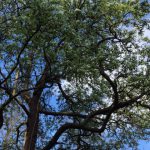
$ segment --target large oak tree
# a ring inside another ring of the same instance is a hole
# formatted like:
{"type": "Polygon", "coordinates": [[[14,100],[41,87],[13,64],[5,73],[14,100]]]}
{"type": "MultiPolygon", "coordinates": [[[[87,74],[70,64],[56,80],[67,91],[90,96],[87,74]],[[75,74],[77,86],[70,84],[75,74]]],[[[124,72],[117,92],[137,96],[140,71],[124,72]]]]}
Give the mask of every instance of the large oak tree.
{"type": "Polygon", "coordinates": [[[150,128],[150,57],[149,40],[144,33],[149,31],[149,5],[148,1],[116,0],[2,0],[0,4],[0,128],[0,140],[2,149],[9,150],[23,149],[25,150],[74,149],[94,149],[111,150],[137,147],[137,141],[141,139],[148,139],[150,128]]]}

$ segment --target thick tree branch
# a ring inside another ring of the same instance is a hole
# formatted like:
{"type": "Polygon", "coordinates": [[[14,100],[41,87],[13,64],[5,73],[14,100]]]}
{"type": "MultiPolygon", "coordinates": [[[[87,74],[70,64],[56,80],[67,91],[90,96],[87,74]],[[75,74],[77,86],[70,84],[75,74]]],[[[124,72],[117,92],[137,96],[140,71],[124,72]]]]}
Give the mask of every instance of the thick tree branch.
{"type": "Polygon", "coordinates": [[[64,124],[63,126],[59,128],[55,134],[49,142],[43,149],[44,150],[49,150],[56,145],[57,141],[59,138],[66,130],[71,129],[81,129],[85,131],[89,131],[95,133],[99,133],[99,134],[103,132],[104,132],[105,129],[107,124],[108,123],[111,116],[111,114],[120,109],[126,107],[130,106],[136,102],[140,99],[146,94],[144,93],[132,99],[125,102],[121,102],[114,106],[114,105],[107,108],[101,109],[98,110],[93,112],[90,114],[89,115],[82,124],[78,124],[68,123],[64,124]],[[100,129],[96,128],[91,128],[86,126],[88,121],[92,118],[97,115],[101,115],[99,114],[105,114],[106,116],[100,129]]]}
{"type": "Polygon", "coordinates": [[[57,143],[57,141],[59,138],[66,130],[71,129],[80,129],[86,131],[92,132],[95,133],[99,133],[99,134],[103,132],[105,125],[101,127],[103,128],[97,129],[99,128],[94,128],[88,127],[84,125],[80,124],[67,123],[65,124],[59,128],[55,134],[52,138],[51,141],[41,150],[49,150],[54,147],[57,143]]]}
{"type": "Polygon", "coordinates": [[[140,95],[134,98],[124,102],[121,102],[116,105],[112,105],[106,108],[100,109],[93,112],[88,116],[88,118],[92,118],[97,115],[103,114],[104,115],[108,114],[110,111],[113,112],[117,111],[119,109],[130,106],[135,103],[139,100],[144,96],[146,92],[145,92],[140,95]]]}

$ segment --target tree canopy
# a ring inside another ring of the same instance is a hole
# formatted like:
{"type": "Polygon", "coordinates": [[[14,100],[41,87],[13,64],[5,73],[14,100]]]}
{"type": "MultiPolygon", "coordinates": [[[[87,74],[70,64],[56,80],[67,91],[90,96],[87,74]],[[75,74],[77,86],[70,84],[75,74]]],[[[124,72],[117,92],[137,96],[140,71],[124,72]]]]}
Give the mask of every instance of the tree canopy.
{"type": "Polygon", "coordinates": [[[67,149],[76,150],[89,149],[116,150],[130,148],[137,148],[139,139],[149,140],[150,131],[150,59],[149,38],[145,34],[149,29],[149,2],[145,0],[62,0],[2,0],[0,4],[0,129],[0,144],[3,150],[14,149],[34,150],[67,149]]]}

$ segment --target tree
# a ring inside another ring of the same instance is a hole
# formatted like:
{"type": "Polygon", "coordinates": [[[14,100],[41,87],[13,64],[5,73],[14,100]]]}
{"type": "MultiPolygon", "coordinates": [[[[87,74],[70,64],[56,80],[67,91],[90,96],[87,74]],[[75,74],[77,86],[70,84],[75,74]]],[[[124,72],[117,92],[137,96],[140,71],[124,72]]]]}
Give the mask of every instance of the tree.
{"type": "Polygon", "coordinates": [[[114,0],[110,1],[106,0],[24,0],[3,0],[0,5],[0,83],[0,95],[1,99],[0,112],[0,123],[1,131],[5,133],[0,135],[3,149],[21,149],[28,150],[41,149],[45,150],[54,149],[117,149],[129,147],[136,148],[138,139],[149,139],[150,119],[149,113],[150,107],[150,62],[149,39],[144,34],[149,28],[148,17],[149,9],[149,5],[148,1],[126,1],[114,0]]]}

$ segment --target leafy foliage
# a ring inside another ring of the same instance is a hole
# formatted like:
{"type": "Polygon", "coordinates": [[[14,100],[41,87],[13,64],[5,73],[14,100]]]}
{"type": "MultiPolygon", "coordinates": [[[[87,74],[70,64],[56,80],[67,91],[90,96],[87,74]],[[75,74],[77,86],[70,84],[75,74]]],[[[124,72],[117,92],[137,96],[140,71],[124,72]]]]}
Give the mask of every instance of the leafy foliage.
{"type": "MultiPolygon", "coordinates": [[[[0,110],[1,115],[4,120],[1,137],[3,149],[21,149],[28,150],[41,149],[45,150],[52,149],[119,149],[125,149],[128,147],[136,148],[138,139],[149,139],[150,120],[149,116],[150,104],[149,100],[150,96],[150,62],[149,37],[144,36],[149,29],[149,5],[148,1],[139,2],[141,1],[99,0],[3,0],[0,6],[0,99],[1,97],[0,110]]],[[[1,116],[0,121],[3,122],[1,116]]]]}

